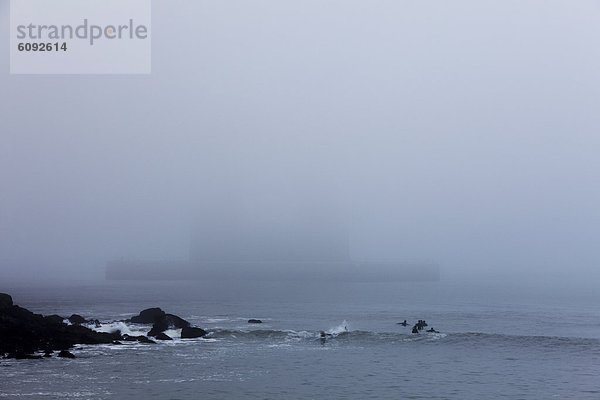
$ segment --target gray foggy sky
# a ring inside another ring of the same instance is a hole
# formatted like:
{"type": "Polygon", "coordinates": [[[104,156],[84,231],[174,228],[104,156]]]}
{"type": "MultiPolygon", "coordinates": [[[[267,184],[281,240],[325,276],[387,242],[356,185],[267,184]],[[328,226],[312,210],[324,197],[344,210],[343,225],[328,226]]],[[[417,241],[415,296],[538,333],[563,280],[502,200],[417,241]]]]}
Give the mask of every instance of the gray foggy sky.
{"type": "Polygon", "coordinates": [[[149,259],[187,258],[193,225],[210,209],[216,214],[239,208],[256,219],[284,220],[297,211],[317,227],[322,209],[347,229],[354,259],[433,260],[448,274],[494,276],[519,272],[536,276],[596,276],[600,259],[600,157],[600,2],[587,0],[417,1],[321,1],[153,1],[151,76],[10,76],[8,54],[8,0],[0,0],[0,97],[0,99],[0,271],[4,278],[41,271],[77,272],[83,276],[102,276],[105,261],[119,257],[149,259]]]}

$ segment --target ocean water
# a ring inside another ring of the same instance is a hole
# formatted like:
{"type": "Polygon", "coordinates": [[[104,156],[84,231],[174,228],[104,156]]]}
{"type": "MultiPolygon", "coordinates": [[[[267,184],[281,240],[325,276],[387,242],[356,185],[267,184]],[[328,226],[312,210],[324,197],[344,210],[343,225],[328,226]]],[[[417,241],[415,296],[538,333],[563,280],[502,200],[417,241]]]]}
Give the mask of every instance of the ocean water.
{"type": "Polygon", "coordinates": [[[206,338],[159,343],[155,345],[125,344],[121,346],[79,346],[73,351],[77,359],[0,360],[0,398],[58,399],[358,399],[600,399],[600,297],[598,293],[521,287],[438,283],[338,283],[216,282],[126,283],[110,282],[76,287],[0,287],[12,295],[15,303],[42,314],[78,315],[103,321],[102,330],[120,329],[125,333],[146,333],[149,327],[118,322],[138,313],[141,309],[158,306],[210,331],[206,338]],[[396,324],[405,319],[412,323],[422,318],[441,333],[412,335],[411,328],[396,324]],[[318,336],[322,329],[332,334],[323,344],[318,336]],[[247,325],[248,318],[262,318],[263,325],[247,325]]]}

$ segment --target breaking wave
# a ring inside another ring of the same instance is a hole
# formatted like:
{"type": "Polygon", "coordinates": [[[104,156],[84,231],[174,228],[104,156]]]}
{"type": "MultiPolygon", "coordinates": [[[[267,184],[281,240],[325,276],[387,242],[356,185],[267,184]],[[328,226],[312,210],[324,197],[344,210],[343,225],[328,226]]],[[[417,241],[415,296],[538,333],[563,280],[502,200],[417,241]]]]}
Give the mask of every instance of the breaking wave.
{"type": "MultiPolygon", "coordinates": [[[[324,331],[327,335],[325,340],[329,343],[378,344],[411,342],[434,343],[453,345],[466,345],[471,347],[492,345],[505,346],[523,346],[545,349],[562,348],[569,347],[574,351],[589,351],[600,354],[600,339],[545,336],[529,336],[471,332],[457,333],[435,333],[423,332],[419,334],[414,334],[395,332],[376,332],[360,330],[352,330],[350,325],[346,320],[340,324],[324,331]]],[[[228,341],[257,342],[262,341],[268,344],[302,342],[308,343],[321,341],[320,331],[308,330],[244,329],[208,329],[208,335],[203,339],[210,341],[228,341]]],[[[150,327],[146,325],[128,323],[120,321],[102,323],[100,327],[88,326],[93,329],[100,332],[119,332],[134,336],[141,335],[146,335],[150,327]]],[[[173,329],[166,332],[171,337],[178,340],[181,331],[173,329]]]]}
{"type": "MultiPolygon", "coordinates": [[[[217,339],[234,340],[257,341],[320,341],[320,331],[290,330],[274,330],[266,329],[248,330],[226,329],[216,329],[209,332],[207,337],[217,339]]],[[[415,335],[395,333],[380,333],[356,330],[352,331],[347,329],[347,323],[325,331],[327,334],[327,341],[336,341],[349,340],[377,342],[407,341],[420,340],[435,340],[444,338],[447,334],[427,334],[415,335]]]]}
{"type": "Polygon", "coordinates": [[[126,334],[132,336],[146,335],[150,328],[150,327],[143,325],[128,323],[120,321],[114,321],[116,322],[102,323],[98,328],[94,325],[85,325],[89,328],[99,332],[113,333],[117,331],[121,331],[121,334],[126,334]]]}
{"type": "MultiPolygon", "coordinates": [[[[523,346],[545,350],[569,348],[574,351],[589,351],[600,354],[600,339],[554,337],[548,336],[525,336],[481,333],[429,333],[413,334],[393,332],[376,332],[356,330],[341,330],[335,328],[325,332],[331,334],[326,337],[327,343],[371,345],[402,343],[416,343],[465,346],[469,347],[478,346],[497,346],[506,347],[523,346]]],[[[270,330],[241,330],[217,329],[210,332],[207,337],[227,341],[237,340],[254,342],[261,341],[270,343],[279,342],[320,342],[320,331],[270,330]]]]}

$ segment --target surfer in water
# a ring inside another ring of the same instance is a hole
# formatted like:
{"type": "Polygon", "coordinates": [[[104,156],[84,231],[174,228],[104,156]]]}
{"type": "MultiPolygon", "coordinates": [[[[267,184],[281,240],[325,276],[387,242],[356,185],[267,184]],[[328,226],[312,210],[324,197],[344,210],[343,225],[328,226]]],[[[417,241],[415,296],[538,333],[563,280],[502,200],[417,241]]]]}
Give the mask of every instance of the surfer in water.
{"type": "Polygon", "coordinates": [[[321,344],[324,345],[327,339],[327,337],[331,337],[332,335],[327,333],[324,331],[320,331],[320,336],[319,334],[321,344]]]}
{"type": "Polygon", "coordinates": [[[440,332],[436,331],[433,327],[428,330],[425,332],[432,333],[438,333],[440,332]]]}
{"type": "Polygon", "coordinates": [[[402,321],[404,322],[398,323],[399,324],[405,327],[408,326],[407,320],[402,321]]]}
{"type": "Polygon", "coordinates": [[[418,329],[418,330],[422,330],[424,328],[428,326],[428,325],[425,320],[419,320],[416,325],[418,329]]]}

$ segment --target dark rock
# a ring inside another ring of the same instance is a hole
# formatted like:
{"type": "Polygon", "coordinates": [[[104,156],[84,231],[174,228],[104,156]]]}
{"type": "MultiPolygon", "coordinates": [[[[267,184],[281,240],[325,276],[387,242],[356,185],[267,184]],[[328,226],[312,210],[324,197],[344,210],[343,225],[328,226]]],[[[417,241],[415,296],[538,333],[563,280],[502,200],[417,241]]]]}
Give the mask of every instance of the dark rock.
{"type": "Polygon", "coordinates": [[[63,324],[64,318],[60,316],[56,315],[48,315],[50,316],[45,316],[44,319],[46,320],[50,323],[58,325],[63,324]]]}
{"type": "Polygon", "coordinates": [[[176,315],[170,314],[166,314],[166,319],[169,325],[169,327],[174,328],[181,329],[185,327],[189,327],[190,323],[182,318],[176,315]]]}
{"type": "Polygon", "coordinates": [[[135,336],[131,336],[127,334],[124,334],[122,338],[123,341],[131,342],[139,340],[137,338],[139,337],[135,336]]]}
{"type": "Polygon", "coordinates": [[[66,350],[61,350],[57,356],[57,357],[64,358],[71,358],[69,359],[77,358],[72,353],[66,350]]]}
{"type": "Polygon", "coordinates": [[[117,330],[112,331],[111,334],[115,335],[114,336],[119,338],[119,340],[122,336],[121,331],[117,329],[117,330]]]}
{"type": "Polygon", "coordinates": [[[159,334],[171,328],[175,328],[180,329],[189,327],[190,323],[179,316],[165,313],[161,308],[150,308],[140,312],[138,316],[131,318],[130,321],[134,323],[147,324],[153,324],[152,329],[148,332],[148,336],[156,337],[159,334]]]}
{"type": "Polygon", "coordinates": [[[166,314],[162,309],[158,308],[150,308],[144,310],[140,312],[138,316],[132,317],[130,321],[133,323],[148,324],[153,324],[155,321],[160,320],[165,318],[166,314]]]}
{"type": "Polygon", "coordinates": [[[205,336],[207,333],[206,331],[200,328],[194,327],[186,327],[182,329],[181,334],[181,338],[184,339],[193,338],[197,338],[205,336]]]}
{"type": "Polygon", "coordinates": [[[94,331],[82,326],[76,325],[66,326],[65,333],[69,338],[73,340],[74,344],[108,344],[115,340],[121,340],[121,335],[119,331],[111,333],[98,332],[94,331]]]}
{"type": "Polygon", "coordinates": [[[175,315],[171,314],[165,314],[163,315],[157,315],[154,321],[152,328],[148,333],[148,336],[155,336],[171,328],[175,328],[180,329],[185,328],[190,326],[189,322],[175,315]]]}
{"type": "MultiPolygon", "coordinates": [[[[80,324],[87,322],[82,316],[74,314],[69,317],[70,326],[62,317],[57,315],[43,316],[13,304],[12,298],[8,295],[0,293],[0,355],[8,358],[29,359],[39,359],[42,355],[33,355],[37,352],[44,352],[44,357],[51,357],[54,351],[60,351],[57,357],[74,358],[73,354],[67,351],[77,345],[110,344],[119,345],[123,341],[136,341],[142,343],[153,344],[157,343],[145,336],[139,336],[121,335],[120,331],[109,333],[94,331],[80,324]]],[[[159,340],[173,340],[163,331],[173,328],[182,329],[181,338],[196,338],[205,336],[207,332],[201,328],[191,327],[189,322],[173,314],[167,314],[159,308],[145,309],[129,321],[136,323],[153,324],[150,333],[159,340]]],[[[100,322],[96,320],[88,321],[100,327],[100,322]]]]}
{"type": "Polygon", "coordinates": [[[174,314],[169,314],[165,313],[162,309],[158,308],[150,308],[144,310],[140,312],[138,316],[135,316],[130,319],[130,322],[134,323],[147,324],[152,324],[158,321],[166,320],[170,327],[171,326],[180,329],[184,327],[191,326],[189,322],[174,314]]]}
{"type": "Polygon", "coordinates": [[[248,322],[250,324],[261,324],[262,322],[262,320],[258,319],[249,319],[248,322]]]}
{"type": "Polygon", "coordinates": [[[157,321],[153,324],[152,329],[148,332],[148,336],[155,336],[165,331],[169,328],[169,325],[165,318],[161,320],[157,321]]]}
{"type": "Polygon", "coordinates": [[[13,305],[13,301],[11,296],[7,294],[3,293],[0,293],[0,309],[5,308],[12,307],[13,305]]]}
{"type": "Polygon", "coordinates": [[[72,314],[68,319],[72,324],[82,324],[86,322],[85,318],[84,318],[81,316],[76,314],[72,314]]]}
{"type": "Polygon", "coordinates": [[[154,337],[160,340],[173,340],[167,336],[169,335],[164,334],[165,331],[172,328],[181,329],[190,327],[190,323],[179,316],[165,313],[161,308],[150,308],[141,311],[138,316],[131,317],[130,322],[144,324],[153,324],[147,335],[151,337],[154,337]]]}
{"type": "Polygon", "coordinates": [[[122,340],[129,342],[133,342],[136,341],[141,343],[152,344],[157,343],[147,337],[142,335],[138,336],[134,336],[125,334],[124,336],[123,334],[122,340]]]}
{"type": "Polygon", "coordinates": [[[152,340],[145,336],[142,335],[137,337],[138,342],[146,344],[156,344],[156,342],[152,340]]]}
{"type": "MultiPolygon", "coordinates": [[[[62,317],[55,315],[45,317],[18,306],[14,305],[0,308],[0,354],[8,354],[9,357],[14,358],[33,354],[38,351],[63,350],[71,348],[76,344],[93,344],[110,343],[121,338],[119,334],[100,333],[79,325],[68,325],[64,323],[62,317]]],[[[5,295],[3,304],[9,304],[5,295]]]]}
{"type": "Polygon", "coordinates": [[[162,332],[160,333],[159,333],[154,337],[158,340],[174,340],[171,337],[162,332]]]}

